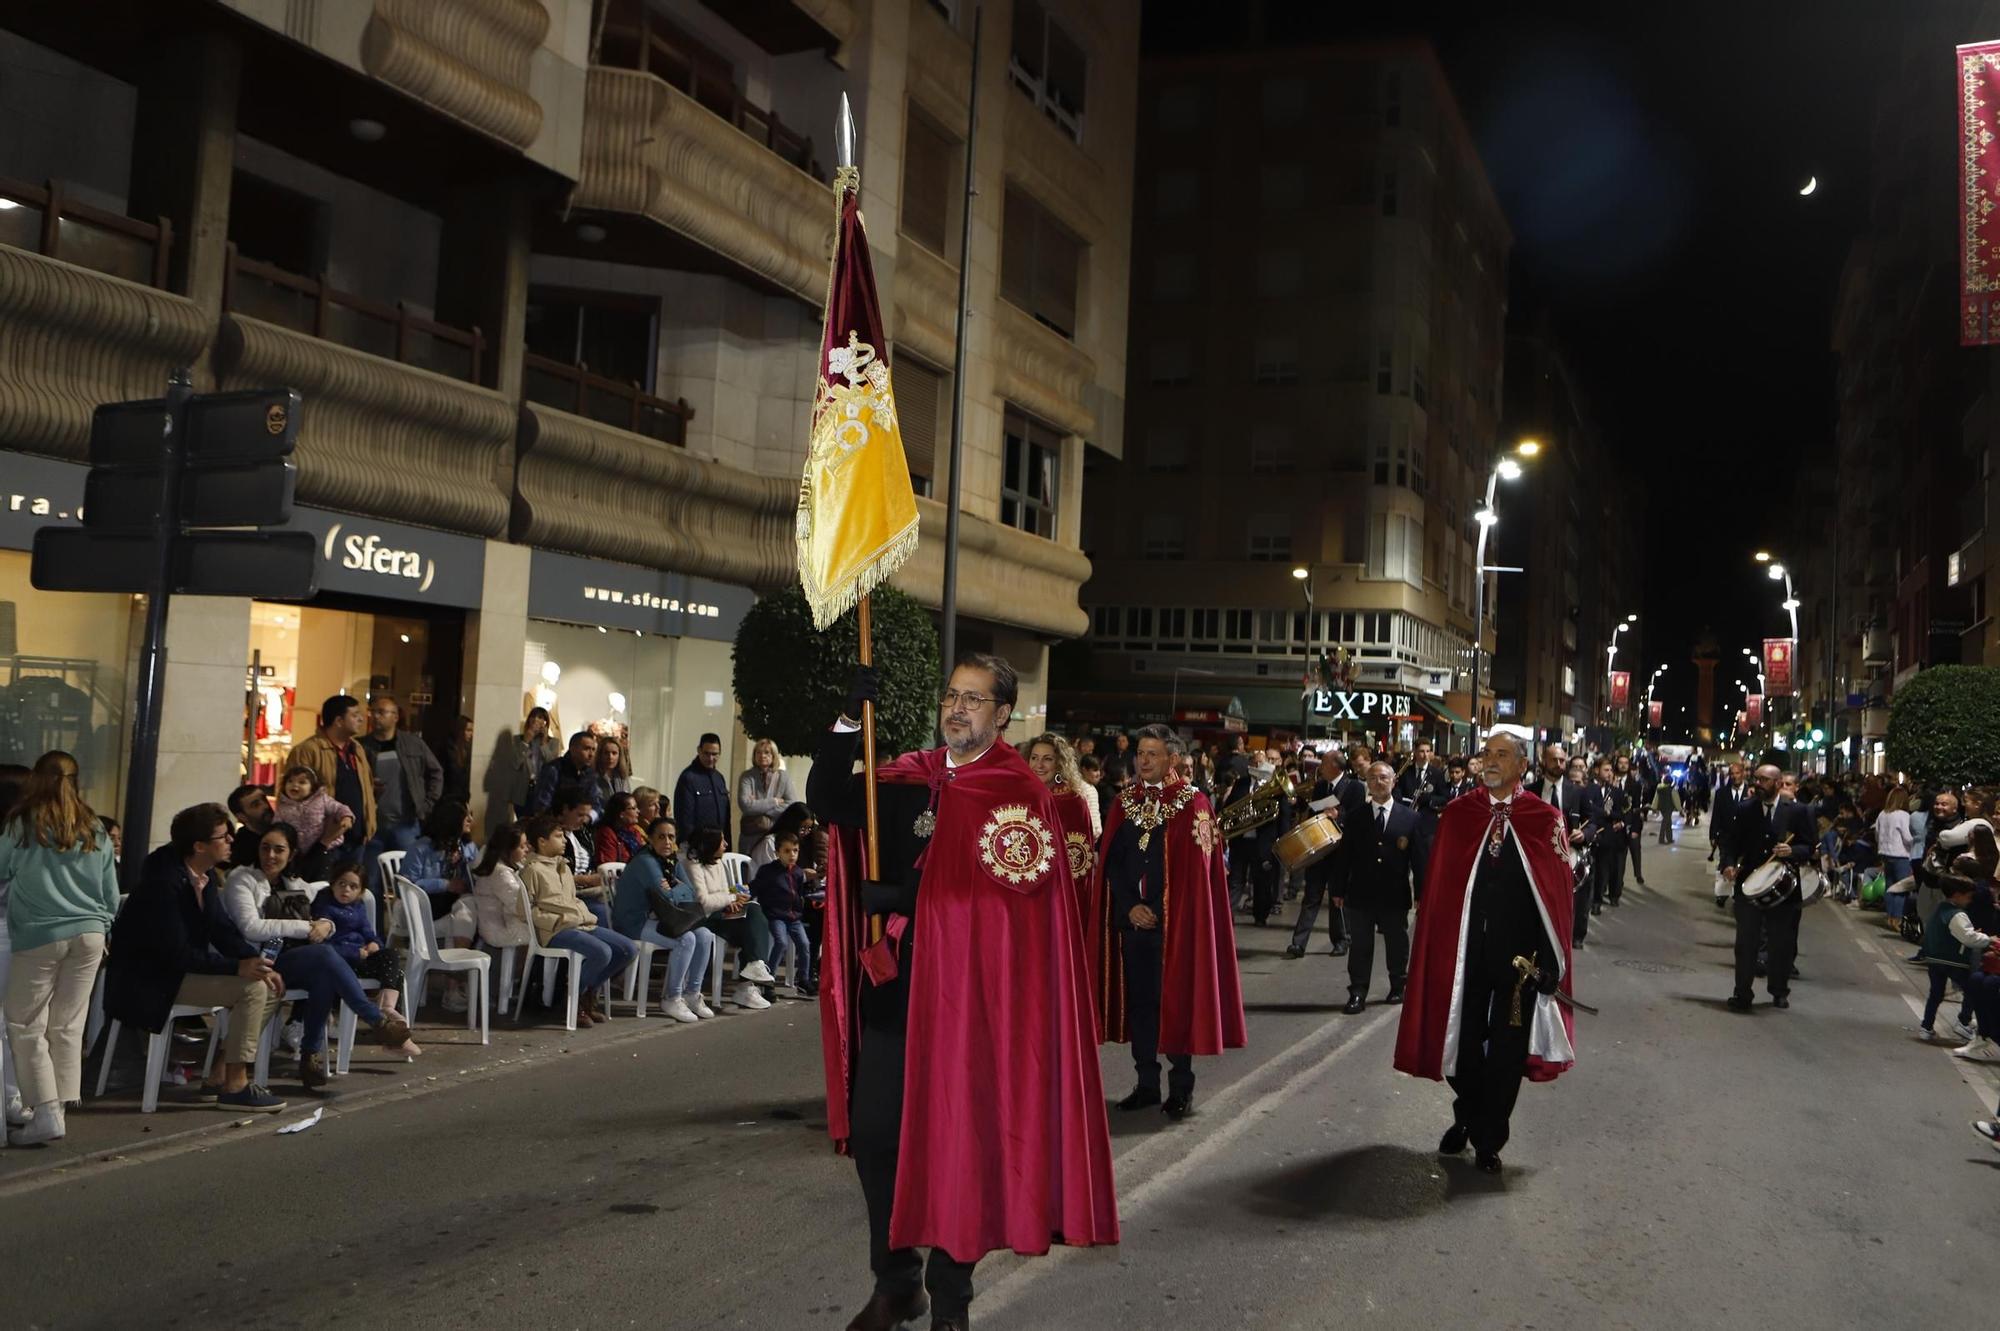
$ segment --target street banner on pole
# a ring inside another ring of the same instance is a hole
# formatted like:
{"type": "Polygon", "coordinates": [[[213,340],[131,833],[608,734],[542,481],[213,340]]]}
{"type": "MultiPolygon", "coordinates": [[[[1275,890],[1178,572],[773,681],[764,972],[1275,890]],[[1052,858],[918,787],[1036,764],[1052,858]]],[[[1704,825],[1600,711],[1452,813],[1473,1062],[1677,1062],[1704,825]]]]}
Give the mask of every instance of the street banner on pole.
{"type": "Polygon", "coordinates": [[[839,215],[807,458],[799,500],[796,538],[801,581],[816,627],[822,630],[892,575],[914,552],[918,539],[919,517],[897,420],[889,365],[883,353],[887,342],[858,195],[859,168],[842,165],[835,178],[839,215]]]}
{"type": "Polygon", "coordinates": [[[2000,95],[2000,41],[1959,46],[1956,50],[1960,124],[1960,182],[1958,227],[1961,264],[1960,299],[1960,333],[1962,346],[2000,344],[2000,192],[2000,95]]]}
{"type": "Polygon", "coordinates": [[[1629,705],[1631,678],[1630,672],[1614,671],[1610,673],[1610,692],[1612,709],[1621,709],[1629,705]]]}
{"type": "Polygon", "coordinates": [[[1754,729],[1762,724],[1764,695],[1754,693],[1747,695],[1746,700],[1745,716],[1748,728],[1754,729]]]}
{"type": "Polygon", "coordinates": [[[1794,644],[1790,638],[1763,640],[1763,654],[1767,687],[1773,695],[1790,695],[1794,690],[1794,644]]]}
{"type": "Polygon", "coordinates": [[[1664,702],[1660,700],[1655,700],[1648,703],[1648,716],[1649,724],[1656,727],[1663,724],[1663,716],[1664,702]]]}

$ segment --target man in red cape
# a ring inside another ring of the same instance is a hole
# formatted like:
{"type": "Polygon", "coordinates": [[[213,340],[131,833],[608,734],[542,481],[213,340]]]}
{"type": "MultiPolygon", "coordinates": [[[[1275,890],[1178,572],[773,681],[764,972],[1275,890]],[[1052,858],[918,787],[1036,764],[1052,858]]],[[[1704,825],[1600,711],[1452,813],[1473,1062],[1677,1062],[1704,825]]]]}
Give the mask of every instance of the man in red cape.
{"type": "Polygon", "coordinates": [[[1549,995],[1570,990],[1571,875],[1562,814],[1519,785],[1528,767],[1525,747],[1511,735],[1488,737],[1480,776],[1485,788],[1453,799],[1442,814],[1418,913],[1412,960],[1395,1053],[1395,1067],[1410,1075],[1447,1080],[1455,1093],[1453,1123],[1440,1142],[1440,1154],[1459,1155],[1470,1140],[1480,1169],[1497,1174],[1522,1078],[1549,1081],[1574,1063],[1570,1012],[1549,995]],[[1526,977],[1514,962],[1518,956],[1533,960],[1536,971],[1526,977]]]}
{"type": "Polygon", "coordinates": [[[821,1009],[830,1135],[856,1164],[869,1215],[874,1293],[848,1331],[889,1331],[931,1308],[933,1329],[967,1326],[974,1264],[992,1249],[1044,1255],[1053,1242],[1085,1247],[1119,1240],[1110,1144],[1095,1043],[1082,935],[1054,799],[1016,751],[998,738],[1016,704],[1017,675],[1004,659],[976,654],[958,663],[941,702],[944,748],[906,754],[878,770],[879,881],[865,878],[862,778],[853,772],[860,736],[854,717],[876,694],[875,672],[861,669],[844,716],[822,742],[808,780],[808,802],[831,830],[821,1009]]]}
{"type": "Polygon", "coordinates": [[[1126,1111],[1158,1104],[1170,1118],[1183,1119],[1192,1111],[1194,1082],[1191,1057],[1245,1046],[1246,1038],[1227,882],[1217,825],[1206,797],[1172,772],[1174,733],[1155,724],[1137,732],[1134,751],[1137,778],[1110,805],[1088,900],[1093,923],[1092,966],[1105,1040],[1131,1043],[1138,1085],[1117,1107],[1126,1111]],[[1171,1068],[1165,1101],[1160,1094],[1160,1053],[1167,1054],[1171,1068]]]}

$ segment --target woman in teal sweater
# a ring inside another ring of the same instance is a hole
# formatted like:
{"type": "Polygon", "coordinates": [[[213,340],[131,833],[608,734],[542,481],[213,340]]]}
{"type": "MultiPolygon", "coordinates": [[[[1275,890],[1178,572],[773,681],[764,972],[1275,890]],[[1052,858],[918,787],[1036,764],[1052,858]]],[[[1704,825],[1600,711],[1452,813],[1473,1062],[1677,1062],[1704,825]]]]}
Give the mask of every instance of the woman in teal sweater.
{"type": "Polygon", "coordinates": [[[16,1145],[48,1142],[64,1136],[64,1104],[81,1100],[82,1036],[95,978],[104,956],[106,939],[120,903],[111,840],[78,790],[76,760],[64,751],[52,751],[39,758],[19,798],[0,826],[0,883],[8,883],[7,910],[12,955],[4,995],[7,1031],[25,1104],[33,1108],[28,1124],[11,1138],[16,1145]]]}

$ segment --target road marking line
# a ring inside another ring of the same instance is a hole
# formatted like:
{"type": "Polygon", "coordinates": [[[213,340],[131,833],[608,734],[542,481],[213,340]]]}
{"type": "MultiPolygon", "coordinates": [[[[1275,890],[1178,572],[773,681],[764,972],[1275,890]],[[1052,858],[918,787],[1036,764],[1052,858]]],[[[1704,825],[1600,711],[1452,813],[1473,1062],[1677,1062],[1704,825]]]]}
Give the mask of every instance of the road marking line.
{"type": "MultiPolygon", "coordinates": [[[[1205,1108],[1210,1116],[1229,1106],[1231,1111],[1218,1129],[1189,1149],[1174,1132],[1155,1136],[1113,1163],[1121,1175],[1156,1156],[1175,1155],[1172,1161],[1149,1175],[1119,1199],[1121,1229],[1129,1229],[1133,1217],[1162,1190],[1179,1181],[1251,1127],[1305,1084],[1363,1043],[1400,1011],[1387,1008],[1357,1027],[1331,1022],[1299,1039],[1255,1073],[1234,1083],[1205,1108]],[[1315,1048],[1320,1042],[1352,1032],[1352,1036],[1318,1057],[1276,1087],[1256,1096],[1237,1110],[1232,1098],[1246,1093],[1251,1082],[1264,1080],[1263,1073],[1315,1048]]],[[[1040,1258],[1010,1257],[1015,1265],[976,1299],[986,1319],[1021,1295],[1032,1282],[1055,1267],[1074,1260],[1089,1249],[1059,1247],[1040,1258]]]]}
{"type": "Polygon", "coordinates": [[[1879,971],[1884,974],[1891,984],[1900,988],[1904,979],[1904,975],[1888,962],[1879,960],[1875,963],[1879,971]]]}

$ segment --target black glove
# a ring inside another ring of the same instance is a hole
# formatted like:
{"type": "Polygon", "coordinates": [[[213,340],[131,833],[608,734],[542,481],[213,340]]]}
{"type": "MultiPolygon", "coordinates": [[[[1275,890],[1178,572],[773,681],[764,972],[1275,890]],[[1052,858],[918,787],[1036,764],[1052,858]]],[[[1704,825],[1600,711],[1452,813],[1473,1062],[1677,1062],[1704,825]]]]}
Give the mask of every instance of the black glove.
{"type": "Polygon", "coordinates": [[[1543,995],[1552,995],[1558,991],[1560,984],[1558,969],[1552,962],[1545,962],[1540,965],[1536,987],[1538,992],[1543,995]]]}
{"type": "Polygon", "coordinates": [[[851,719],[860,720],[864,703],[875,703],[879,696],[879,674],[873,666],[863,665],[857,667],[848,695],[843,707],[843,715],[851,719]]]}
{"type": "Polygon", "coordinates": [[[862,882],[860,893],[863,913],[869,915],[901,914],[907,916],[914,916],[914,895],[903,884],[870,880],[862,882]]]}

